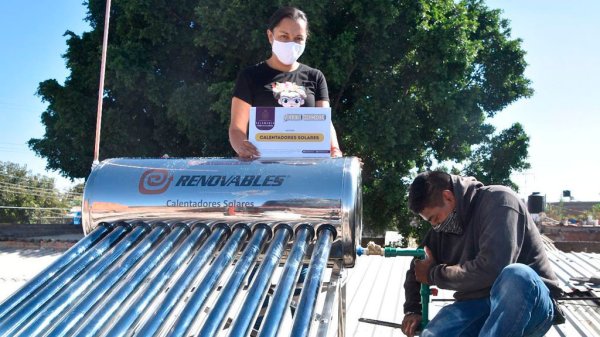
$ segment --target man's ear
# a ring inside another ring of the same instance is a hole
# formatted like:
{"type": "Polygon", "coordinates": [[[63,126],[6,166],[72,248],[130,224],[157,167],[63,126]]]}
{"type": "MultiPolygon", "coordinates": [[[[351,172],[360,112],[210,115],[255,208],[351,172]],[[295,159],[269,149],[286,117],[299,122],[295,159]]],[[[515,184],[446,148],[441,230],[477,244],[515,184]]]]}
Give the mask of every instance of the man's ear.
{"type": "Polygon", "coordinates": [[[273,37],[273,32],[271,30],[267,29],[267,36],[270,44],[274,43],[273,42],[274,36],[273,37]]]}
{"type": "Polygon", "coordinates": [[[443,190],[442,193],[443,200],[448,202],[452,204],[453,205],[455,205],[455,198],[454,193],[450,190],[443,190]]]}

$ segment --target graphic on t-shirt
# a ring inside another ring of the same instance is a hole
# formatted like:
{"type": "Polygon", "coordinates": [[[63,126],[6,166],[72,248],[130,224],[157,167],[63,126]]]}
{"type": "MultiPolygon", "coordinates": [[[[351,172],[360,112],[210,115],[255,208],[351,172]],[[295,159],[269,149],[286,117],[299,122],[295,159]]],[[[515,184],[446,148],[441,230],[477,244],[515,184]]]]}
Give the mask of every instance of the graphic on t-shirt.
{"type": "Polygon", "coordinates": [[[305,102],[305,98],[307,97],[305,87],[296,84],[291,82],[283,82],[285,83],[274,82],[272,85],[272,89],[274,96],[278,101],[279,104],[284,107],[298,107],[302,106],[305,102]]]}

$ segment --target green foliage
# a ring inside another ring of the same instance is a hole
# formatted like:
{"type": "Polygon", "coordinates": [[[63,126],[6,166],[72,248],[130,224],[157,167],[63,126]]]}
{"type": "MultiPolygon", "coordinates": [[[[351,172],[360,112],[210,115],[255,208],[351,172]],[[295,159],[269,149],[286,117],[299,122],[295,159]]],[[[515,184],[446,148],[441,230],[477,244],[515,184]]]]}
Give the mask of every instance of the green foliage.
{"type": "Polygon", "coordinates": [[[552,205],[554,204],[548,204],[548,205],[545,212],[547,216],[548,217],[555,220],[560,221],[564,218],[566,214],[564,205],[564,201],[561,200],[558,204],[552,205]]]}
{"type": "Polygon", "coordinates": [[[492,184],[507,185],[518,191],[518,186],[511,181],[510,177],[510,173],[514,171],[521,171],[529,168],[531,166],[526,161],[528,153],[528,146],[529,138],[524,131],[520,124],[516,123],[508,129],[504,130],[498,135],[492,136],[482,143],[478,149],[473,152],[470,163],[465,167],[464,172],[468,175],[476,176],[482,182],[487,185],[492,184]]]}
{"type": "MultiPolygon", "coordinates": [[[[364,223],[379,228],[398,227],[409,233],[412,216],[406,207],[406,192],[415,168],[420,171],[431,167],[433,161],[467,162],[471,172],[484,181],[506,182],[511,171],[525,168],[527,137],[519,125],[494,136],[495,129],[485,121],[517,99],[531,95],[530,82],[524,76],[525,62],[520,40],[511,37],[508,22],[501,19],[499,11],[487,8],[483,1],[471,0],[410,1],[362,0],[304,1],[285,2],[303,9],[308,14],[310,35],[302,62],[321,69],[327,78],[335,125],[345,154],[360,157],[364,164],[364,223]]],[[[267,19],[283,1],[153,0],[122,0],[113,3],[110,32],[101,149],[102,158],[121,156],[193,156],[232,155],[227,139],[230,100],[235,79],[241,68],[268,58],[270,50],[266,36],[267,19]]],[[[67,32],[69,48],[65,56],[72,74],[62,86],[52,79],[41,83],[38,94],[50,105],[41,117],[47,129],[44,138],[30,140],[31,148],[49,160],[49,168],[61,170],[68,177],[83,177],[89,174],[95,123],[95,104],[105,0],[89,0],[89,19],[94,30],[79,36],[67,32]]]]}
{"type": "Polygon", "coordinates": [[[72,208],[82,208],[82,199],[85,185],[84,183],[80,183],[73,186],[66,192],[61,194],[60,197],[62,198],[63,202],[67,207],[72,208]]]}
{"type": "Polygon", "coordinates": [[[72,198],[60,194],[54,187],[54,179],[40,175],[33,175],[27,170],[26,166],[22,166],[8,162],[0,162],[0,207],[0,223],[27,223],[52,222],[51,218],[62,217],[66,212],[67,207],[72,198]],[[53,208],[63,208],[62,210],[53,208]]]}
{"type": "Polygon", "coordinates": [[[595,219],[599,219],[600,217],[600,204],[594,204],[591,209],[589,213],[591,213],[588,215],[590,215],[595,219]]]}
{"type": "MultiPolygon", "coordinates": [[[[209,86],[215,83],[214,73],[219,73],[219,60],[209,55],[205,48],[195,46],[194,39],[200,30],[194,13],[195,1],[130,1],[117,1],[112,4],[101,135],[101,154],[103,158],[126,156],[159,156],[166,153],[172,156],[210,156],[231,154],[225,130],[228,122],[221,114],[228,117],[228,111],[215,112],[210,106],[225,93],[211,91],[209,86]]],[[[81,37],[67,31],[69,49],[65,55],[71,75],[62,86],[54,80],[41,82],[38,93],[50,106],[41,116],[47,132],[43,138],[29,140],[30,147],[40,155],[48,159],[48,168],[60,170],[67,177],[86,177],[91,169],[96,120],[96,108],[104,14],[104,0],[90,0],[88,19],[94,29],[81,37]]]]}

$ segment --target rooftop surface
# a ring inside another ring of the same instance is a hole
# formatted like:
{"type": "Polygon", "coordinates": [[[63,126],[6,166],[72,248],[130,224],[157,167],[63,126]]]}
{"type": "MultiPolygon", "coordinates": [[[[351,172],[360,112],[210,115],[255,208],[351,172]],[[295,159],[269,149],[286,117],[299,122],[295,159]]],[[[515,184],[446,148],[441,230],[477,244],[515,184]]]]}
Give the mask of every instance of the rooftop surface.
{"type": "MultiPolygon", "coordinates": [[[[399,324],[403,317],[402,305],[404,301],[403,283],[411,258],[407,257],[384,258],[377,256],[363,256],[358,258],[355,268],[347,269],[347,325],[346,336],[404,336],[398,328],[359,322],[359,318],[364,318],[399,324]]],[[[553,246],[550,240],[545,240],[548,254],[563,288],[567,294],[561,302],[565,311],[567,322],[562,325],[554,326],[546,335],[547,337],[564,336],[600,336],[600,310],[599,305],[600,285],[597,278],[600,273],[600,254],[577,252],[561,252],[553,246]]],[[[61,250],[45,248],[29,249],[4,247],[0,247],[0,303],[7,297],[48,266],[62,254],[61,250]]],[[[452,291],[440,291],[438,296],[432,298],[429,316],[433,317],[443,306],[452,302],[452,291]]]]}

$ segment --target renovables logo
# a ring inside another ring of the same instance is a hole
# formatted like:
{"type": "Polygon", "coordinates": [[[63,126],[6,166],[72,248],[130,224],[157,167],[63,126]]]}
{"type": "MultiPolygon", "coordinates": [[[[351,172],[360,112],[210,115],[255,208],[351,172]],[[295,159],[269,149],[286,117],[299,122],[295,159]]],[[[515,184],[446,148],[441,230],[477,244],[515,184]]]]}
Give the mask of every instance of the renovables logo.
{"type": "MultiPolygon", "coordinates": [[[[283,185],[287,176],[283,175],[186,175],[185,174],[177,177],[174,187],[228,187],[232,186],[241,187],[277,187],[283,185]]],[[[164,193],[171,185],[175,177],[166,169],[151,169],[143,172],[140,178],[138,187],[140,194],[149,194],[154,195],[164,193]]]]}
{"type": "Polygon", "coordinates": [[[152,169],[144,171],[141,176],[139,182],[138,189],[141,194],[160,194],[164,192],[168,189],[170,185],[173,180],[173,176],[169,172],[168,170],[162,169],[152,169]]]}
{"type": "Polygon", "coordinates": [[[274,187],[281,186],[287,177],[283,175],[233,175],[229,176],[225,175],[181,175],[177,180],[175,186],[196,187],[198,186],[209,187],[221,186],[225,187],[229,186],[246,187],[252,186],[257,187],[274,187]]]}

